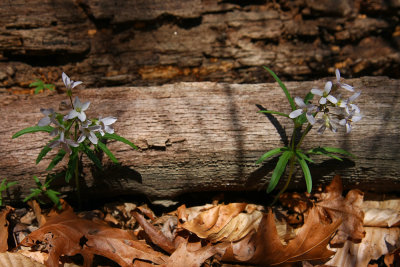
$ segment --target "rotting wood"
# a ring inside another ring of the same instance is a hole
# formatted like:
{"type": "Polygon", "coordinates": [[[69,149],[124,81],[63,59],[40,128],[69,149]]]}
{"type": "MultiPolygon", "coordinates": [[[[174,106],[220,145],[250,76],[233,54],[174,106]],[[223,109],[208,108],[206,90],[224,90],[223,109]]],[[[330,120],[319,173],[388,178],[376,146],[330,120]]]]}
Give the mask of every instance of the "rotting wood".
{"type": "MultiPolygon", "coordinates": [[[[154,87],[123,87],[74,90],[82,101],[91,101],[87,116],[117,116],[118,120],[115,125],[116,132],[137,144],[141,150],[135,151],[123,143],[115,142],[108,145],[110,149],[122,163],[121,167],[112,166],[105,156],[103,160],[107,167],[104,173],[92,172],[86,160],[85,165],[86,182],[90,192],[98,196],[133,194],[144,194],[151,198],[171,198],[183,193],[205,191],[243,191],[264,190],[277,159],[256,166],[255,162],[265,151],[282,145],[281,135],[276,131],[281,127],[290,136],[291,121],[282,117],[274,117],[269,120],[265,114],[258,113],[260,107],[288,112],[289,107],[283,93],[277,84],[229,84],[205,82],[201,83],[180,83],[154,87]]],[[[344,133],[317,135],[314,128],[305,141],[306,147],[330,145],[345,148],[359,157],[354,160],[337,161],[324,158],[310,165],[315,185],[329,182],[335,173],[341,173],[345,186],[380,192],[392,192],[400,189],[398,152],[400,148],[400,89],[400,81],[381,77],[366,77],[346,81],[363,91],[357,102],[364,116],[354,127],[353,132],[348,135],[344,133]]],[[[40,107],[59,109],[66,96],[53,93],[48,95],[22,96],[0,96],[2,123],[0,131],[0,177],[19,182],[17,198],[25,196],[34,184],[32,175],[43,177],[50,158],[48,155],[38,166],[34,163],[39,151],[50,139],[46,133],[28,134],[12,140],[11,135],[26,127],[34,125],[41,118],[40,107]]],[[[290,82],[286,84],[293,96],[303,96],[313,87],[323,87],[324,80],[310,82],[290,82]]],[[[299,170],[292,187],[302,191],[306,186],[299,170]]]]}

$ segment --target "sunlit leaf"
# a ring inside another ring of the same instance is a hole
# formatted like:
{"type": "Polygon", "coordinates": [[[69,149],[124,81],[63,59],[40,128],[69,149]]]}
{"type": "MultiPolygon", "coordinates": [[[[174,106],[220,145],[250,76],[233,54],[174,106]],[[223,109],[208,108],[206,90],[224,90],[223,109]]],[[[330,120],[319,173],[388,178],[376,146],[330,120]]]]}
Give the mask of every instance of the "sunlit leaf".
{"type": "Polygon", "coordinates": [[[112,134],[107,133],[101,138],[112,139],[113,139],[124,143],[130,146],[135,149],[139,149],[138,148],[135,144],[128,140],[114,133],[112,134]]]}
{"type": "Polygon", "coordinates": [[[280,147],[282,148],[277,148],[269,151],[264,154],[257,160],[256,164],[258,164],[262,162],[268,158],[275,155],[280,153],[284,151],[286,149],[287,151],[287,148],[285,147],[280,147]]]}
{"type": "Polygon", "coordinates": [[[270,110],[261,110],[258,112],[262,113],[275,114],[289,118],[289,115],[281,112],[270,110]]]}
{"type": "Polygon", "coordinates": [[[278,83],[280,87],[281,87],[285,94],[289,102],[292,109],[293,110],[297,109],[294,101],[286,87],[276,74],[270,69],[268,67],[264,66],[264,70],[265,68],[269,73],[278,83]]]}
{"type": "Polygon", "coordinates": [[[303,171],[306,183],[307,191],[309,193],[311,192],[312,186],[312,179],[310,171],[308,166],[304,158],[300,157],[297,157],[299,163],[303,171]]]}
{"type": "Polygon", "coordinates": [[[283,152],[278,161],[273,173],[269,184],[267,189],[267,193],[269,193],[275,188],[278,183],[280,178],[284,171],[288,162],[288,161],[293,154],[293,152],[291,151],[286,151],[284,152],[283,152]]]}
{"type": "Polygon", "coordinates": [[[24,129],[20,131],[19,131],[12,136],[13,139],[25,134],[30,133],[39,132],[41,131],[50,133],[53,129],[53,127],[49,126],[32,126],[34,127],[29,127],[24,129]]]}

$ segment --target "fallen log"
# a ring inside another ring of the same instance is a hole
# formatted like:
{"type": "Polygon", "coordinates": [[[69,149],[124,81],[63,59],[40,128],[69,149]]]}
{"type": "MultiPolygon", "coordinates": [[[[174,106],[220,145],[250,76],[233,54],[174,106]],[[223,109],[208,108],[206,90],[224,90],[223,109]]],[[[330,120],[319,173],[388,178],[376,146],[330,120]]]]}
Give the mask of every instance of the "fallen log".
{"type": "MultiPolygon", "coordinates": [[[[276,83],[266,84],[229,84],[205,82],[201,83],[181,83],[150,87],[122,87],[74,90],[82,101],[92,101],[87,113],[89,117],[106,116],[116,116],[118,120],[115,125],[116,133],[136,143],[140,149],[135,151],[121,142],[110,142],[109,147],[122,165],[113,165],[106,156],[101,159],[106,166],[104,172],[96,171],[88,161],[84,160],[85,184],[89,193],[98,197],[135,194],[143,194],[152,199],[172,198],[184,193],[206,191],[264,191],[277,161],[276,157],[257,166],[256,161],[263,153],[287,142],[285,135],[290,137],[292,124],[289,119],[257,113],[262,108],[289,112],[290,108],[282,91],[276,83]]],[[[314,185],[328,183],[336,173],[341,174],[345,186],[380,192],[392,192],[400,189],[398,152],[400,148],[400,97],[400,81],[382,77],[365,77],[346,81],[363,91],[357,102],[364,118],[355,125],[351,134],[327,132],[319,136],[313,128],[305,141],[305,148],[330,145],[343,148],[358,156],[357,158],[340,161],[319,157],[310,167],[314,185]]],[[[19,188],[10,189],[15,199],[20,199],[29,193],[29,188],[34,187],[33,174],[45,179],[45,170],[55,152],[51,152],[43,161],[35,166],[35,160],[40,150],[51,138],[45,133],[28,134],[12,140],[11,135],[24,128],[35,125],[42,116],[39,109],[51,107],[66,114],[64,105],[67,101],[65,94],[49,93],[31,96],[1,95],[0,100],[2,123],[0,131],[0,177],[19,182],[19,188]]],[[[324,80],[312,82],[286,82],[287,87],[293,96],[304,96],[313,87],[323,87],[324,80]]],[[[290,188],[303,191],[306,185],[299,170],[290,188]]],[[[56,171],[60,171],[66,162],[62,162],[56,171]]]]}

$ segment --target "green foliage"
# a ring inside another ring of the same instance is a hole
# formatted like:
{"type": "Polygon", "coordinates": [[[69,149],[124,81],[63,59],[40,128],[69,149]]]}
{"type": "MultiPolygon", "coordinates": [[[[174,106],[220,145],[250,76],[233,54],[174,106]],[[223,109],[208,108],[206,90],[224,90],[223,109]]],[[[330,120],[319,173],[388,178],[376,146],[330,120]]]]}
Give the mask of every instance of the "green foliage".
{"type": "MultiPolygon", "coordinates": [[[[307,162],[314,162],[308,155],[324,155],[339,160],[343,160],[337,155],[344,156],[355,157],[354,155],[341,148],[328,147],[319,147],[311,149],[304,153],[300,148],[305,137],[313,126],[308,121],[308,120],[304,111],[301,115],[293,115],[292,122],[294,124],[291,142],[288,146],[270,150],[261,156],[256,163],[259,164],[271,157],[281,154],[272,174],[269,184],[267,188],[267,194],[273,191],[277,185],[289,162],[290,169],[287,183],[277,196],[275,200],[285,191],[294,172],[294,163],[297,162],[300,166],[304,175],[307,191],[311,193],[312,185],[312,176],[307,162]],[[304,130],[301,133],[302,125],[307,124],[304,130]],[[300,132],[300,138],[295,136],[300,132]]],[[[287,88],[272,70],[266,67],[264,67],[268,72],[276,80],[286,96],[292,110],[292,111],[296,110],[296,105],[287,88]]],[[[279,115],[290,119],[289,115],[281,112],[270,110],[263,110],[259,113],[266,113],[279,115]]],[[[328,109],[325,107],[329,104],[321,104],[312,115],[314,118],[318,112],[322,110],[327,113],[328,109]]],[[[308,105],[315,95],[310,92],[303,99],[305,105],[308,105]]]]}
{"type": "MultiPolygon", "coordinates": [[[[66,182],[70,182],[71,178],[75,178],[74,186],[76,186],[79,201],[79,178],[83,177],[79,173],[80,160],[82,159],[82,155],[86,155],[98,169],[103,170],[102,161],[96,155],[95,151],[103,151],[114,163],[118,163],[117,159],[114,155],[101,140],[109,139],[119,141],[126,144],[135,149],[139,149],[136,145],[130,141],[114,133],[112,125],[118,118],[108,117],[88,118],[84,112],[89,106],[91,102],[80,102],[79,97],[72,98],[73,88],[83,82],[79,81],[73,81],[63,72],[62,79],[67,89],[67,96],[69,97],[73,111],[63,114],[56,112],[51,108],[47,109],[40,109],[45,116],[39,123],[47,126],[37,126],[29,127],[19,131],[12,136],[13,139],[28,133],[42,132],[46,132],[56,136],[42,148],[36,159],[36,165],[54,148],[61,147],[48,165],[46,171],[52,171],[64,158],[68,157],[67,167],[65,173],[65,178],[66,182]]],[[[42,185],[37,177],[34,177],[37,187],[32,192],[28,199],[44,194],[48,197],[55,203],[58,201],[58,193],[51,190],[47,190],[50,182],[42,185]]],[[[42,81],[38,79],[29,85],[36,88],[34,93],[38,93],[45,89],[54,90],[54,85],[50,84],[46,84],[42,81]]]]}
{"type": "Polygon", "coordinates": [[[28,127],[24,129],[19,131],[12,136],[12,140],[13,139],[28,133],[33,133],[43,131],[41,132],[46,132],[50,133],[54,128],[50,126],[34,126],[32,127],[28,127]]]}
{"type": "Polygon", "coordinates": [[[17,184],[19,183],[15,181],[11,182],[7,182],[7,180],[8,179],[4,178],[1,183],[0,186],[0,206],[3,205],[3,192],[5,191],[12,186],[16,185],[17,184]]]}
{"type": "Polygon", "coordinates": [[[37,199],[39,202],[43,204],[42,200],[39,197],[42,195],[46,197],[52,201],[57,207],[57,208],[61,210],[62,206],[61,205],[60,199],[59,197],[60,193],[51,189],[50,190],[50,185],[52,181],[53,181],[55,177],[47,178],[45,184],[43,185],[40,181],[37,176],[32,177],[34,178],[37,188],[32,188],[31,190],[31,194],[26,197],[23,201],[26,202],[33,198],[37,199]]]}
{"type": "Polygon", "coordinates": [[[37,94],[46,89],[51,90],[49,91],[54,91],[55,89],[55,85],[53,84],[45,84],[42,80],[38,79],[35,80],[35,81],[30,84],[29,83],[29,87],[35,87],[35,89],[34,93],[37,94]]]}

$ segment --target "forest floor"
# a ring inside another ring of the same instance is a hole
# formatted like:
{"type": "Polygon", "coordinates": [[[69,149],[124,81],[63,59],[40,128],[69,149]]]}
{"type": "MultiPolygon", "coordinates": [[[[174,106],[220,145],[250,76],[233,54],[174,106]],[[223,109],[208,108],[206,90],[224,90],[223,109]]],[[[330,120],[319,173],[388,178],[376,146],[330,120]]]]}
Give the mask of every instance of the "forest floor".
{"type": "Polygon", "coordinates": [[[110,266],[260,266],[399,266],[400,230],[400,199],[368,200],[360,190],[354,189],[343,195],[343,188],[340,177],[336,176],[330,185],[311,194],[295,193],[286,193],[281,196],[278,203],[271,207],[248,203],[224,203],[224,198],[199,206],[188,207],[183,203],[178,203],[177,208],[167,212],[159,211],[155,212],[146,204],[125,202],[109,203],[98,209],[76,212],[66,201],[62,201],[62,209],[44,209],[35,201],[29,202],[29,207],[15,208],[8,206],[4,207],[0,214],[1,226],[0,267],[37,266],[110,266]]]}

